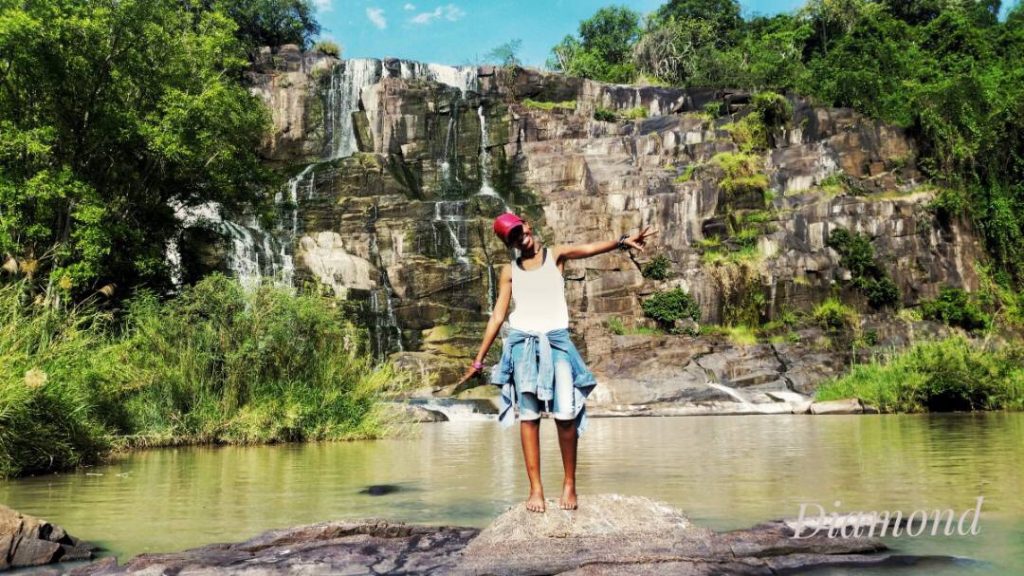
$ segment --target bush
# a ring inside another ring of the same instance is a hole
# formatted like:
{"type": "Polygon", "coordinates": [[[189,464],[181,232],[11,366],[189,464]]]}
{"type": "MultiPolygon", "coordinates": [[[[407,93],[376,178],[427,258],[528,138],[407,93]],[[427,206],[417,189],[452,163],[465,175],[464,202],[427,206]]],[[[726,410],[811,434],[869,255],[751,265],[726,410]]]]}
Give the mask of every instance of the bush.
{"type": "Polygon", "coordinates": [[[924,319],[938,321],[967,330],[982,330],[988,328],[991,324],[991,317],[983,312],[977,301],[968,293],[960,288],[944,287],[936,299],[921,302],[921,312],[924,319]]]}
{"type": "Polygon", "coordinates": [[[645,315],[655,320],[665,328],[671,329],[675,321],[680,319],[689,318],[698,322],[700,318],[700,308],[694,299],[686,292],[679,287],[672,290],[657,292],[653,294],[643,302],[642,307],[645,315]]]}
{"type": "Polygon", "coordinates": [[[860,233],[852,233],[846,229],[838,228],[830,232],[826,245],[840,254],[840,265],[850,271],[853,283],[867,298],[870,305],[877,309],[898,304],[900,297],[899,289],[888,274],[875,259],[874,249],[868,236],[860,233]]]}
{"type": "Polygon", "coordinates": [[[641,270],[643,277],[655,280],[666,280],[669,276],[671,262],[663,255],[657,255],[648,262],[644,264],[641,270]]]}
{"type": "Polygon", "coordinates": [[[816,323],[822,328],[828,332],[833,333],[852,330],[858,326],[858,315],[854,309],[841,303],[837,298],[829,298],[817,306],[814,310],[812,316],[816,323]]]}
{"type": "Polygon", "coordinates": [[[66,469],[99,460],[110,447],[229,442],[246,443],[374,437],[388,432],[378,402],[406,381],[389,365],[374,366],[365,349],[364,336],[331,302],[266,286],[246,293],[236,281],[216,274],[183,291],[177,299],[164,302],[145,292],[131,300],[122,326],[92,308],[56,310],[24,301],[19,286],[0,287],[0,477],[66,469]]]}
{"type": "Polygon", "coordinates": [[[593,118],[598,121],[607,122],[615,122],[619,119],[617,115],[614,111],[601,107],[596,107],[593,113],[593,118]]]}
{"type": "Polygon", "coordinates": [[[908,350],[889,358],[877,358],[869,364],[855,366],[848,375],[823,384],[817,392],[817,399],[824,400],[855,397],[886,412],[911,412],[995,409],[1024,410],[1024,356],[1018,347],[994,351],[985,349],[959,336],[940,341],[919,343],[908,350]]]}
{"type": "Polygon", "coordinates": [[[326,55],[336,58],[341,58],[341,46],[335,42],[324,40],[320,40],[314,46],[314,50],[326,55]]]}

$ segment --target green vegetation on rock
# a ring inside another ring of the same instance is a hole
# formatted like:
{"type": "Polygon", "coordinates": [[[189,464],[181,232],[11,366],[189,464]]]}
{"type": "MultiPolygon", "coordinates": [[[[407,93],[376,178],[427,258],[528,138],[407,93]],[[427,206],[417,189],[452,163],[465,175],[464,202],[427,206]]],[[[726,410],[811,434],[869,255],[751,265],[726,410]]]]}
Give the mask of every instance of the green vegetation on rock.
{"type": "Polygon", "coordinates": [[[655,280],[665,280],[670,276],[671,266],[670,260],[665,255],[657,255],[642,266],[641,272],[643,277],[655,280]]]}
{"type": "Polygon", "coordinates": [[[948,325],[962,328],[969,331],[987,329],[992,323],[991,317],[983,311],[979,301],[969,293],[959,288],[945,287],[940,290],[938,297],[933,300],[925,300],[920,303],[921,312],[924,319],[938,321],[948,325]]]}
{"type": "Polygon", "coordinates": [[[551,102],[541,101],[537,101],[527,98],[522,101],[522,104],[528,108],[547,111],[552,111],[557,109],[566,110],[575,110],[576,106],[576,101],[551,102]]]}
{"type": "Polygon", "coordinates": [[[700,318],[700,308],[696,301],[685,291],[679,287],[671,290],[656,292],[644,300],[642,304],[643,311],[646,316],[655,320],[666,329],[671,330],[674,326],[675,321],[688,318],[698,322],[700,318]]]}
{"type": "Polygon", "coordinates": [[[840,265],[850,271],[853,283],[866,297],[870,305],[875,308],[894,306],[898,304],[900,296],[898,288],[886,270],[877,262],[870,239],[867,235],[848,231],[838,227],[830,232],[826,245],[838,252],[841,256],[840,265]]]}

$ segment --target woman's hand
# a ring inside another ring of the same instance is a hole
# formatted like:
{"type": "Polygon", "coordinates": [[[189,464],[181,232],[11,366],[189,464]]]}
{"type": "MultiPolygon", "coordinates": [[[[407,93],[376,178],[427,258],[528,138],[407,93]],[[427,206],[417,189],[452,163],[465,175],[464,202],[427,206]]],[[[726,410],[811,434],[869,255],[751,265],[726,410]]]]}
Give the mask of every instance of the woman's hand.
{"type": "Polygon", "coordinates": [[[482,367],[478,367],[475,365],[471,365],[466,372],[460,381],[456,384],[456,388],[460,387],[474,376],[482,371],[482,367]]]}
{"type": "Polygon", "coordinates": [[[643,252],[648,238],[652,237],[659,232],[652,230],[650,226],[646,226],[635,234],[627,238],[623,242],[625,245],[643,252]]]}

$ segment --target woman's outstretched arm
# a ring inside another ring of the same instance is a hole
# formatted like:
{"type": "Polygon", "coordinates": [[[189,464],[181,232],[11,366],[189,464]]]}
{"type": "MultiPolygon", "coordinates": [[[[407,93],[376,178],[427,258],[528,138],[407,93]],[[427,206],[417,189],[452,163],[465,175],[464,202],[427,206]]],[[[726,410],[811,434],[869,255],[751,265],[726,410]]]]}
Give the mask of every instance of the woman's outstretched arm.
{"type": "MultiPolygon", "coordinates": [[[[559,263],[565,260],[586,258],[614,250],[619,246],[619,239],[610,240],[581,244],[559,246],[555,248],[555,254],[559,263]]],[[[650,226],[646,226],[636,233],[628,236],[622,241],[624,245],[643,251],[648,238],[658,234],[650,226]]]]}
{"type": "Polygon", "coordinates": [[[507,316],[510,307],[512,284],[512,273],[510,265],[505,265],[501,272],[499,282],[499,291],[491,317],[486,327],[482,343],[474,361],[457,385],[461,385],[482,369],[480,367],[507,316]]]}

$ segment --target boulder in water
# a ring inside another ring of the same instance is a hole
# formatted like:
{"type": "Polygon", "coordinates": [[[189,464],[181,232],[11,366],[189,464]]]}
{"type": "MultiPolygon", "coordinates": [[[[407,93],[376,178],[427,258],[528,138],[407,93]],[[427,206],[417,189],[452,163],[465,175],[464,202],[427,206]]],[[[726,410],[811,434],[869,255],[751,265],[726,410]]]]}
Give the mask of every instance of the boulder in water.
{"type": "Polygon", "coordinates": [[[71,536],[62,528],[44,520],[20,513],[0,504],[0,569],[40,566],[60,561],[81,560],[88,560],[92,558],[92,547],[71,536]]]}

